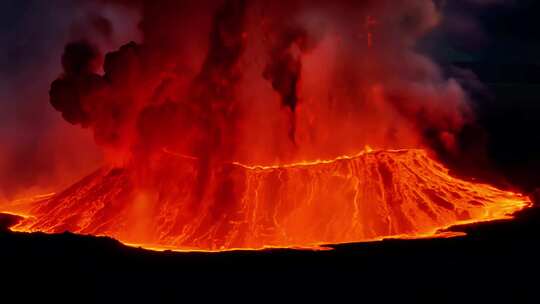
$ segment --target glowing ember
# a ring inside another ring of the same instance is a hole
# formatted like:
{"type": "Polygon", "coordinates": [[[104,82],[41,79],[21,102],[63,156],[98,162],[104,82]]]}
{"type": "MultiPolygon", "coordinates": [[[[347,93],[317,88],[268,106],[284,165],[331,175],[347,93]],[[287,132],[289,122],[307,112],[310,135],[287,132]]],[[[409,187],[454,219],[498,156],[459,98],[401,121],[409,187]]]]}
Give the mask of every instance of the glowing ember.
{"type": "Polygon", "coordinates": [[[199,175],[199,160],[165,154],[153,168],[154,179],[143,187],[135,181],[137,173],[127,169],[100,170],[55,196],[33,204],[29,217],[14,229],[21,231],[40,231],[55,233],[67,230],[75,233],[110,236],[131,244],[143,244],[150,248],[169,248],[183,250],[223,250],[239,248],[288,247],[304,247],[327,243],[357,242],[393,237],[409,237],[446,236],[437,234],[437,230],[456,224],[501,219],[529,205],[529,199],[519,194],[499,190],[491,186],[464,181],[450,176],[447,169],[433,160],[423,150],[395,150],[391,151],[366,151],[352,157],[341,157],[331,161],[319,161],[278,166],[250,166],[233,163],[215,165],[204,179],[199,175]]]}

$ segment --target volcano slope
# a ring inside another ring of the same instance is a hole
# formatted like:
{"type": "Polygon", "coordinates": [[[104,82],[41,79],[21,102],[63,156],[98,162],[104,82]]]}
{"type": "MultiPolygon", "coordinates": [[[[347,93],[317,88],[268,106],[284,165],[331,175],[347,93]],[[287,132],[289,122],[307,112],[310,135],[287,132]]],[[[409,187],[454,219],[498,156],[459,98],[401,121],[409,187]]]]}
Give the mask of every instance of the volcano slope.
{"type": "Polygon", "coordinates": [[[144,174],[132,169],[102,169],[85,178],[68,189],[47,199],[34,203],[29,212],[30,216],[15,227],[16,231],[40,231],[50,233],[71,232],[90,235],[109,236],[126,243],[157,249],[200,250],[260,249],[266,247],[313,247],[318,245],[367,241],[393,237],[405,238],[439,236],[438,231],[452,225],[505,218],[530,204],[530,200],[522,195],[497,189],[488,185],[466,181],[450,176],[448,169],[430,158],[424,150],[396,150],[392,151],[366,151],[352,157],[342,157],[329,161],[318,161],[276,166],[249,166],[236,163],[220,163],[203,172],[202,167],[210,167],[198,160],[165,154],[144,174]]]}

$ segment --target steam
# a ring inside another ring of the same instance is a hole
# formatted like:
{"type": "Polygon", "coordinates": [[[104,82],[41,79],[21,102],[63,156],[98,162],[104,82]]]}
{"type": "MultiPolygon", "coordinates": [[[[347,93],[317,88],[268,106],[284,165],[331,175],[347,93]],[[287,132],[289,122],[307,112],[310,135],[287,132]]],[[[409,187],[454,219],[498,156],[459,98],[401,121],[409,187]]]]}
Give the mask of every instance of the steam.
{"type": "Polygon", "coordinates": [[[282,104],[290,109],[291,113],[291,124],[289,134],[290,141],[295,142],[296,124],[296,110],[299,99],[299,84],[301,80],[302,64],[302,55],[314,47],[310,45],[308,34],[304,28],[290,28],[281,32],[270,52],[269,61],[264,70],[263,77],[267,80],[271,82],[273,88],[280,96],[282,104]]]}
{"type": "MultiPolygon", "coordinates": [[[[456,81],[445,78],[435,63],[415,49],[417,41],[436,27],[441,18],[439,9],[432,0],[380,1],[306,1],[296,0],[281,2],[231,0],[221,1],[142,1],[132,4],[141,10],[142,19],[140,25],[143,38],[141,43],[131,42],[104,57],[102,72],[96,63],[102,58],[92,42],[80,41],[67,45],[62,59],[64,72],[50,87],[51,104],[69,122],[92,130],[97,142],[109,152],[111,159],[126,162],[158,154],[165,150],[197,158],[269,163],[311,158],[323,158],[356,152],[367,145],[383,148],[426,147],[434,143],[454,150],[454,136],[470,117],[466,95],[456,81]]],[[[96,20],[97,27],[106,32],[107,25],[96,20]]]]}

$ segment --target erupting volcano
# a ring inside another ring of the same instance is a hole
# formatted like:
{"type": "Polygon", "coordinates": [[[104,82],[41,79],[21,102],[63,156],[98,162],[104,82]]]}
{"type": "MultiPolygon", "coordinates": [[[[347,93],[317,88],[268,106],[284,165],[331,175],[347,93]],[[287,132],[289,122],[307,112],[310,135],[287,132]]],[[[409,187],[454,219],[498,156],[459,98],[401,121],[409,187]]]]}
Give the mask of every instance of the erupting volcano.
{"type": "Polygon", "coordinates": [[[85,234],[110,236],[126,242],[139,244],[153,248],[220,250],[240,248],[287,247],[306,247],[321,244],[365,241],[391,237],[412,237],[437,236],[437,230],[455,224],[504,218],[508,215],[528,205],[528,199],[518,194],[502,191],[486,185],[463,181],[449,176],[447,169],[432,160],[422,150],[366,151],[352,157],[344,157],[329,161],[320,161],[279,166],[247,166],[236,163],[216,165],[209,174],[208,181],[201,185],[199,180],[197,160],[166,155],[155,168],[156,179],[145,189],[134,188],[126,169],[100,170],[61,193],[35,204],[31,213],[35,216],[27,219],[17,226],[17,230],[56,233],[67,231],[85,234]]]}
{"type": "Polygon", "coordinates": [[[68,44],[62,57],[63,73],[51,84],[50,103],[68,122],[89,129],[104,151],[106,163],[101,169],[56,195],[30,203],[25,212],[31,215],[14,228],[19,231],[70,232],[113,237],[123,242],[151,247],[190,250],[225,250],[237,248],[310,247],[322,244],[366,241],[394,237],[441,236],[440,230],[456,224],[502,219],[530,204],[528,197],[450,176],[448,169],[428,156],[440,152],[464,158],[457,139],[464,125],[475,123],[466,92],[427,56],[417,50],[416,42],[437,26],[441,18],[438,5],[431,0],[291,1],[204,0],[200,1],[126,1],[102,0],[101,4],[112,4],[141,13],[141,41],[128,43],[102,57],[104,47],[86,37],[68,44]],[[374,146],[376,150],[357,152],[362,146],[374,146]]]}

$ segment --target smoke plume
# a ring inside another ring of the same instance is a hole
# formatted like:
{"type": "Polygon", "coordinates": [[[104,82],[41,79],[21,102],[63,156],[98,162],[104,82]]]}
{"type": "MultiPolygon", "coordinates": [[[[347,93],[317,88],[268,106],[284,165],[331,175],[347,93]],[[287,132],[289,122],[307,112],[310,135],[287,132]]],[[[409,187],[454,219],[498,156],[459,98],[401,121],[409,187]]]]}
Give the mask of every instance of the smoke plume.
{"type": "MultiPolygon", "coordinates": [[[[123,163],[141,160],[166,151],[189,157],[253,163],[270,163],[330,157],[357,152],[366,145],[382,148],[428,147],[434,144],[449,150],[455,149],[455,135],[470,118],[466,95],[456,81],[446,78],[434,62],[416,50],[417,42],[439,24],[441,18],[438,6],[432,0],[380,1],[249,1],[245,0],[203,1],[141,1],[136,2],[110,1],[139,9],[142,17],[139,26],[142,37],[141,43],[131,42],[102,57],[91,40],[73,42],[66,46],[62,60],[64,73],[51,85],[50,102],[68,122],[91,129],[98,144],[105,147],[111,160],[123,163]]],[[[108,26],[99,20],[93,20],[100,31],[107,32],[108,26]]]]}

